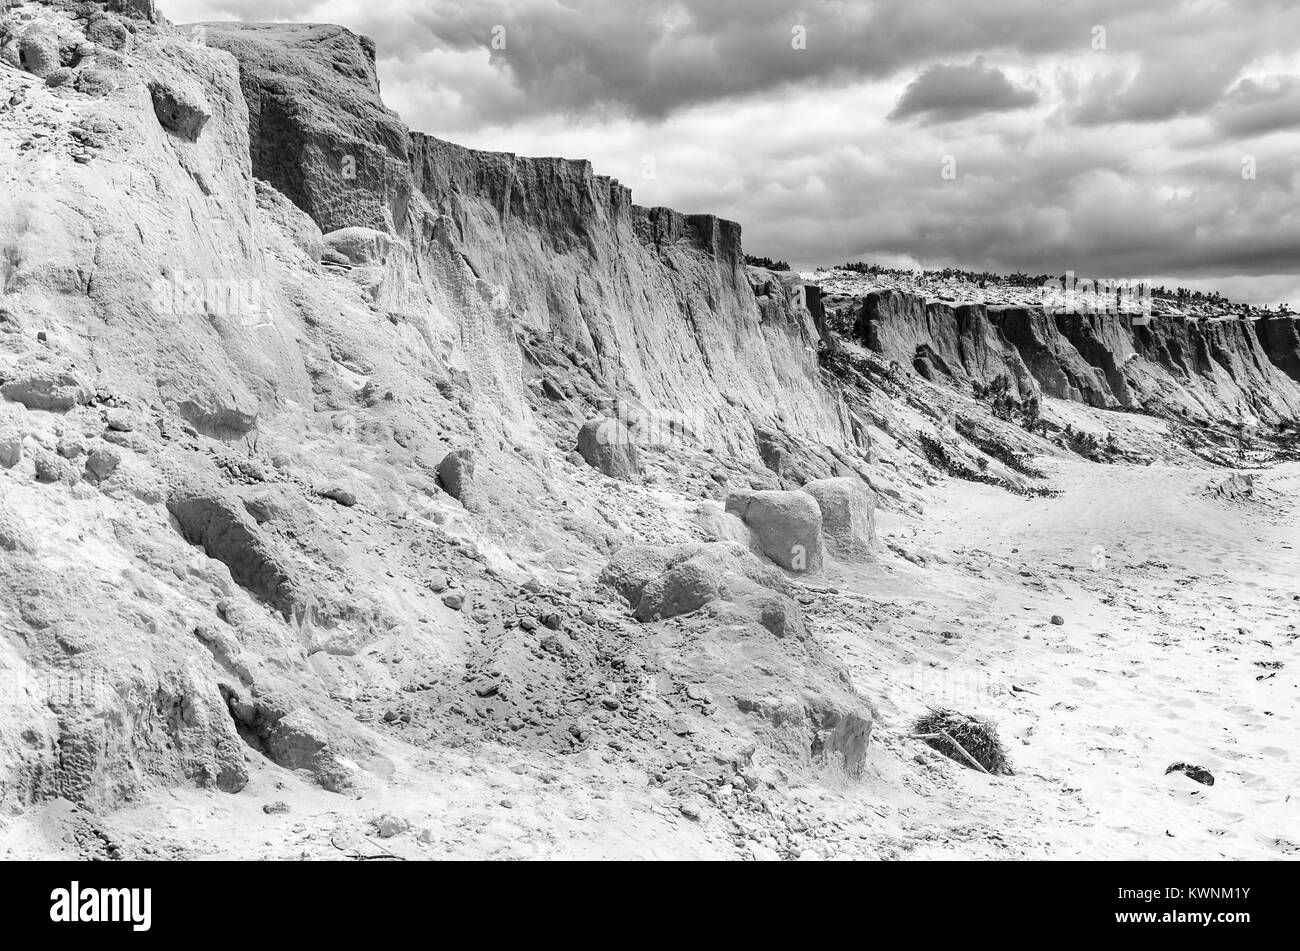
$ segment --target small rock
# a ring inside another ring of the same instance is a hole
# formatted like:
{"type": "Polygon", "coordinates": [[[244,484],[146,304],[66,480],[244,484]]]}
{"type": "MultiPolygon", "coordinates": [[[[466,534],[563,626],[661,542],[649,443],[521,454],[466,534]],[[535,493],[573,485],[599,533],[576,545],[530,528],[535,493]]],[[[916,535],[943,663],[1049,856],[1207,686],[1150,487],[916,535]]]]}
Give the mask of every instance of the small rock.
{"type": "Polygon", "coordinates": [[[707,704],[712,702],[711,696],[702,688],[696,685],[688,685],[685,689],[685,693],[689,699],[707,704]]]}
{"type": "Polygon", "coordinates": [[[109,430],[117,432],[130,432],[136,429],[136,421],[134,415],[128,410],[117,408],[108,410],[106,416],[106,425],[109,430]]]}
{"type": "Polygon", "coordinates": [[[404,832],[409,828],[409,824],[403,819],[391,814],[385,814],[373,822],[377,833],[382,838],[391,838],[404,832]]]}
{"type": "Polygon", "coordinates": [[[444,604],[453,610],[459,611],[464,607],[465,597],[462,592],[452,591],[444,595],[442,599],[444,604]]]}
{"type": "Polygon", "coordinates": [[[1202,767],[1182,762],[1178,762],[1170,765],[1166,770],[1166,775],[1173,772],[1180,772],[1197,782],[1212,787],[1216,781],[1210,771],[1202,767]]]}
{"type": "Polygon", "coordinates": [[[22,457],[22,437],[14,431],[0,432],[0,466],[7,468],[12,468],[20,462],[22,457]]]}
{"type": "Polygon", "coordinates": [[[86,469],[97,479],[102,480],[112,474],[119,466],[121,459],[120,454],[111,448],[103,447],[97,447],[90,452],[87,458],[86,469]]]}
{"type": "Polygon", "coordinates": [[[262,808],[264,813],[269,815],[280,814],[284,814],[290,812],[290,807],[285,801],[276,801],[264,804],[262,808]]]}
{"type": "Polygon", "coordinates": [[[431,572],[426,582],[426,586],[434,593],[440,593],[446,590],[448,586],[448,581],[445,574],[441,571],[436,570],[431,572]]]}
{"type": "Polygon", "coordinates": [[[702,814],[702,804],[697,800],[688,800],[680,803],[679,810],[684,817],[693,821],[699,821],[702,814]]]}
{"type": "Polygon", "coordinates": [[[75,437],[64,437],[58,441],[57,448],[58,453],[65,458],[70,459],[74,459],[85,453],[85,447],[81,440],[75,437]]]}
{"type": "Polygon", "coordinates": [[[1065,623],[1064,618],[1060,615],[1053,615],[1051,618],[1051,624],[1059,626],[1063,625],[1065,623]]]}
{"type": "Polygon", "coordinates": [[[558,636],[553,633],[542,638],[540,642],[541,648],[546,652],[560,656],[567,656],[569,652],[568,648],[563,640],[558,636]]]}
{"type": "Polygon", "coordinates": [[[38,447],[33,453],[33,458],[35,466],[35,474],[37,481],[44,483],[65,483],[72,486],[77,480],[78,474],[73,466],[61,456],[38,447]]]}
{"type": "Polygon", "coordinates": [[[320,488],[317,491],[319,495],[332,500],[345,507],[351,507],[355,505],[357,500],[355,494],[347,488],[338,484],[331,484],[320,488]]]}

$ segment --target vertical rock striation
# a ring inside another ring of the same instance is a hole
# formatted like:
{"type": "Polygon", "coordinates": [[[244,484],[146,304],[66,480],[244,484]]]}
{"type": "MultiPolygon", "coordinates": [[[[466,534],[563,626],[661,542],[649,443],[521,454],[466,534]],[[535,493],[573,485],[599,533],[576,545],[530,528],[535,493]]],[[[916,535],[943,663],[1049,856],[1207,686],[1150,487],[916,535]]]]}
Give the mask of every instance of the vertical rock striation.
{"type": "Polygon", "coordinates": [[[923,375],[962,384],[987,382],[1003,374],[1021,395],[1037,389],[1050,396],[1105,408],[1120,408],[1215,420],[1238,420],[1245,414],[1269,421],[1300,418],[1300,343],[1293,318],[1281,317],[1256,320],[1193,320],[1161,315],[1143,320],[1129,313],[1050,313],[1039,307],[928,302],[915,295],[893,290],[870,293],[863,299],[854,332],[867,347],[887,357],[913,366],[923,375]]]}

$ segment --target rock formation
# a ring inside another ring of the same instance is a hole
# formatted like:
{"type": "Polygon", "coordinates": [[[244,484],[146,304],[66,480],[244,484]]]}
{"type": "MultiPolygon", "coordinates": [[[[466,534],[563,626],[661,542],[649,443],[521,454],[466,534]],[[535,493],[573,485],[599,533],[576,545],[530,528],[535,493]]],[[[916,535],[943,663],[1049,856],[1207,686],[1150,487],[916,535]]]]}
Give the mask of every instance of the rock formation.
{"type": "Polygon", "coordinates": [[[382,783],[424,758],[420,749],[491,744],[524,756],[610,758],[680,800],[708,784],[721,810],[779,834],[766,793],[830,766],[860,774],[876,718],[871,684],[854,685],[815,621],[818,575],[876,555],[874,505],[920,511],[917,489],[941,469],[1028,493],[1038,477],[1024,459],[1055,448],[1030,433],[960,449],[951,414],[921,387],[1009,379],[1012,392],[1183,416],[1293,418],[1300,412],[1300,343],[1293,320],[1136,325],[1129,317],[1052,317],[1028,309],[938,305],[893,292],[860,301],[855,340],[838,337],[820,291],[795,275],[746,266],[739,225],[716,217],[634,205],[630,191],[583,161],[475,151],[409,129],[381,101],[373,43],[335,25],[213,23],[174,28],[147,1],[12,3],[0,22],[0,585],[0,669],[17,687],[0,720],[0,812],[14,817],[60,796],[98,814],[177,785],[238,794],[262,768],[336,792],[382,783]]]}
{"type": "MultiPolygon", "coordinates": [[[[873,714],[807,628],[779,573],[741,546],[686,557],[642,582],[651,592],[621,615],[592,581],[613,550],[635,537],[692,537],[628,480],[650,467],[655,479],[712,481],[720,466],[760,485],[855,472],[861,465],[838,393],[825,387],[815,351],[820,332],[801,283],[746,268],[736,223],[632,204],[630,191],[581,162],[478,152],[410,131],[380,101],[373,44],[337,26],[210,24],[173,28],[146,3],[13,5],[0,25],[3,287],[0,303],[0,488],[6,669],[33,686],[18,713],[0,721],[0,778],[10,811],[59,795],[102,811],[168,782],[239,790],[254,756],[338,790],[385,774],[377,731],[411,723],[477,730],[512,743],[567,752],[697,711],[674,691],[635,720],[646,671],[728,697],[730,729],[787,735],[778,752],[796,764],[833,750],[846,729],[864,743],[873,714]],[[704,625],[710,646],[681,655],[621,633],[670,621],[704,625]],[[350,697],[401,697],[436,681],[435,701],[411,714],[372,717],[350,697]],[[762,719],[770,671],[790,685],[782,700],[809,712],[780,727],[762,719]],[[571,685],[583,679],[610,683],[608,703],[580,700],[571,685]],[[369,654],[396,642],[407,665],[378,671],[369,654]],[[593,441],[585,419],[605,419],[621,438],[593,441]],[[767,443],[783,447],[779,473],[764,461],[767,443]],[[608,503],[616,483],[640,511],[608,503]],[[64,707],[46,703],[63,686],[77,695],[64,707]]],[[[700,725],[695,743],[722,741],[700,725]]]]}
{"type": "Polygon", "coordinates": [[[986,383],[1005,375],[1017,396],[1036,392],[1104,408],[1121,408],[1220,421],[1240,419],[1244,413],[1268,421],[1289,420],[1300,416],[1300,362],[1294,317],[1268,317],[1256,320],[1207,319],[1116,313],[1109,314],[1049,313],[1043,308],[984,304],[948,305],[899,291],[869,292],[862,301],[854,332],[873,351],[917,370],[928,379],[986,383]]]}
{"type": "Polygon", "coordinates": [[[727,498],[726,511],[738,517],[753,533],[759,549],[778,565],[791,571],[816,572],[821,568],[824,552],[822,513],[818,502],[807,494],[799,492],[766,490],[734,493],[727,498]]]}

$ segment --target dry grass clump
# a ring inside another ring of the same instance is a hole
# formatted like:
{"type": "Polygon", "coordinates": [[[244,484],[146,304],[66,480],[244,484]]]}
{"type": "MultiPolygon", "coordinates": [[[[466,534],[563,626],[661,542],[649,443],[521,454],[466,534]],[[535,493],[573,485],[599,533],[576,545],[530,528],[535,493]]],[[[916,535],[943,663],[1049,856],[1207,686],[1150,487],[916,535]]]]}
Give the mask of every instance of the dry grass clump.
{"type": "Polygon", "coordinates": [[[990,775],[1011,775],[1012,771],[1006,750],[998,736],[994,724],[987,720],[963,714],[944,708],[932,708],[915,720],[912,727],[914,734],[940,753],[973,769],[972,759],[990,775]]]}

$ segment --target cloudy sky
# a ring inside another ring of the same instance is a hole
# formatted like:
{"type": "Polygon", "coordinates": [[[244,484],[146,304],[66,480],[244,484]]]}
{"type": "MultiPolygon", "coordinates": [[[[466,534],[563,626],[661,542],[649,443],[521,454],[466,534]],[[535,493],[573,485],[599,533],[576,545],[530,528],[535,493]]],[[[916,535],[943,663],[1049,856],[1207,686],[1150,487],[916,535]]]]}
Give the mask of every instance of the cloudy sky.
{"type": "Polygon", "coordinates": [[[719,214],[742,222],[747,252],[781,258],[803,268],[852,260],[1145,279],[1222,290],[1239,299],[1300,306],[1300,3],[1290,0],[524,0],[159,0],[171,20],[234,19],[340,23],[377,40],[385,99],[414,128],[475,147],[584,158],[632,187],[637,203],[719,214]]]}

